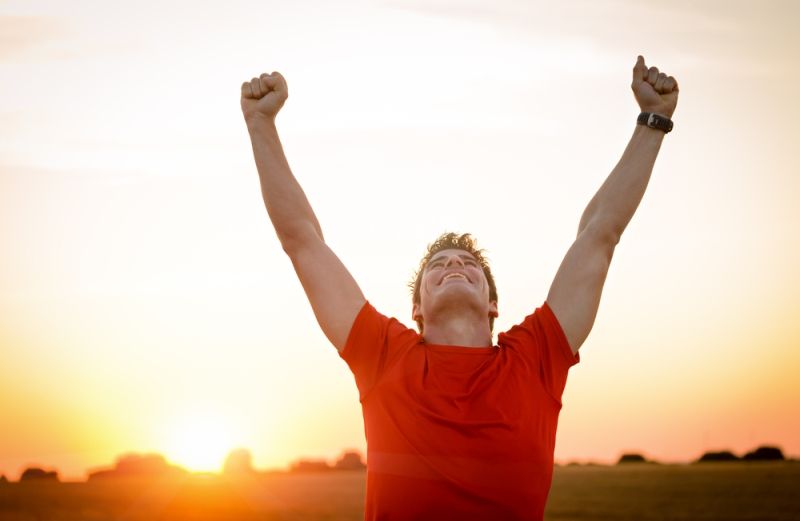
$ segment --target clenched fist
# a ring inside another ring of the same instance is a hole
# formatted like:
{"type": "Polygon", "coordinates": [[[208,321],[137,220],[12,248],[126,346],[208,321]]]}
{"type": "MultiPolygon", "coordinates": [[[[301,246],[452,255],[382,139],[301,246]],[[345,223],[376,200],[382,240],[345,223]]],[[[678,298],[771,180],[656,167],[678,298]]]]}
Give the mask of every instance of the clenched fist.
{"type": "Polygon", "coordinates": [[[241,107],[246,121],[261,118],[274,119],[288,97],[288,88],[285,80],[281,74],[276,71],[269,74],[264,73],[248,82],[244,82],[241,87],[241,107]]]}
{"type": "Polygon", "coordinates": [[[657,67],[646,67],[643,56],[638,56],[637,61],[633,69],[633,79],[631,87],[642,112],[653,112],[671,118],[676,107],[679,89],[675,78],[659,71],[657,67]]]}

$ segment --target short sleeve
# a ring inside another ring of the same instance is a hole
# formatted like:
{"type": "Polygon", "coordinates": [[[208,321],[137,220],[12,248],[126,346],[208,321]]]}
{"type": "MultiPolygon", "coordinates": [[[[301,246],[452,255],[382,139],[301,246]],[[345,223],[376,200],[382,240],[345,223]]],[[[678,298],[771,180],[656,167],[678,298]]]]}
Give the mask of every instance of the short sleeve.
{"type": "Polygon", "coordinates": [[[560,403],[566,384],[568,369],[581,361],[579,353],[573,355],[567,339],[555,315],[546,302],[541,307],[536,309],[534,313],[526,317],[522,323],[514,326],[506,333],[499,335],[498,342],[513,345],[534,363],[538,370],[542,385],[551,397],[560,403]]]}
{"type": "Polygon", "coordinates": [[[386,371],[399,357],[402,352],[418,342],[419,336],[414,330],[408,328],[395,319],[387,317],[379,313],[369,302],[365,302],[355,319],[344,347],[340,353],[340,357],[345,361],[353,374],[359,391],[360,400],[363,401],[368,392],[372,389],[386,371]]]}

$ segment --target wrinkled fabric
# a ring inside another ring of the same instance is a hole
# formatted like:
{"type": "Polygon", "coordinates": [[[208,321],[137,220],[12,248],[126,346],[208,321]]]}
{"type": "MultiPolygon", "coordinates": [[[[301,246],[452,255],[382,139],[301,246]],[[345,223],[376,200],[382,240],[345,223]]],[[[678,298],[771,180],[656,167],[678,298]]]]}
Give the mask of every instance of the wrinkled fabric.
{"type": "Polygon", "coordinates": [[[341,355],[353,372],[362,406],[367,444],[367,479],[365,520],[488,520],[541,520],[551,484],[557,422],[569,368],[580,361],[579,355],[573,355],[557,319],[546,303],[507,332],[498,334],[497,346],[478,348],[429,344],[415,331],[383,315],[367,302],[357,315],[341,355]]]}

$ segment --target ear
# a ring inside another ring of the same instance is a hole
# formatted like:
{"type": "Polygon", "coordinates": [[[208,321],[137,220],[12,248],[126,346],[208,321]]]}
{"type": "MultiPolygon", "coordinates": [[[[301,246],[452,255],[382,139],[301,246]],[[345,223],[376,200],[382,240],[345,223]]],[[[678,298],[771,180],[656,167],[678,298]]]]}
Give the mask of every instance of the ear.
{"type": "Polygon", "coordinates": [[[499,315],[498,305],[496,301],[490,301],[489,306],[489,316],[497,318],[499,315]]]}
{"type": "Polygon", "coordinates": [[[421,307],[419,304],[415,303],[412,306],[412,320],[417,321],[415,320],[420,319],[422,318],[421,307]]]}

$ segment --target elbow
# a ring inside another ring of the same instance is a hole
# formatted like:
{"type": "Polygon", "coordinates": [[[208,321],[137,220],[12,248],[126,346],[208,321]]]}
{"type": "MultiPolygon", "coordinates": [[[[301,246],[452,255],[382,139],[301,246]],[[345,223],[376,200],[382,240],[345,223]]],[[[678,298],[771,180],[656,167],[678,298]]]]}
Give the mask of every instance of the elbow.
{"type": "Polygon", "coordinates": [[[619,243],[622,235],[630,219],[614,211],[610,211],[606,208],[597,209],[590,206],[584,211],[579,224],[578,235],[588,231],[602,240],[615,246],[619,243]]]}
{"type": "Polygon", "coordinates": [[[612,221],[598,217],[596,217],[585,222],[582,220],[578,235],[587,234],[596,242],[607,246],[612,253],[620,241],[623,230],[623,228],[612,221]]]}
{"type": "Polygon", "coordinates": [[[622,229],[618,227],[609,227],[611,228],[605,229],[600,232],[605,242],[609,244],[613,247],[619,244],[622,234],[622,229]]]}
{"type": "Polygon", "coordinates": [[[285,253],[291,257],[300,249],[306,246],[311,241],[320,241],[324,242],[321,231],[309,223],[304,223],[292,228],[281,231],[277,233],[282,248],[285,253]]]}

